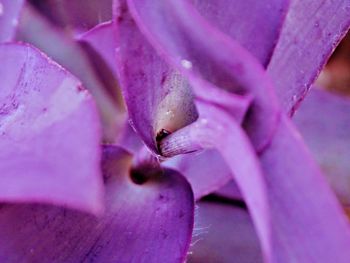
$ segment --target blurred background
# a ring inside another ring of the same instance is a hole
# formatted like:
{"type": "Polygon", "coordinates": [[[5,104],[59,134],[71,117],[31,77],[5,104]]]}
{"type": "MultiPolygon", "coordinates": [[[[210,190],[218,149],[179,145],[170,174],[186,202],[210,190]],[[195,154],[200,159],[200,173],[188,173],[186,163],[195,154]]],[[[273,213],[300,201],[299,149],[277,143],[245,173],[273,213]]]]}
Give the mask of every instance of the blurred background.
{"type": "Polygon", "coordinates": [[[346,96],[350,96],[350,33],[349,32],[345,38],[342,41],[333,54],[330,59],[327,65],[321,73],[319,77],[316,82],[320,86],[324,88],[333,92],[339,93],[346,96]]]}

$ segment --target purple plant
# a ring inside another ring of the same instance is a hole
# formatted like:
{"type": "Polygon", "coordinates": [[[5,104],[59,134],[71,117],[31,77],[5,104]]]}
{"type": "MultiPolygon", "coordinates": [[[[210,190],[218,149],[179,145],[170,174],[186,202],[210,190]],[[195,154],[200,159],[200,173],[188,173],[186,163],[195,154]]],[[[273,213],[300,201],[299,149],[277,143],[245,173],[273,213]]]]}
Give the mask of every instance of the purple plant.
{"type": "Polygon", "coordinates": [[[62,0],[42,1],[0,0],[0,201],[0,262],[284,262],[345,262],[350,262],[350,226],[343,207],[350,205],[349,173],[349,146],[350,101],[313,87],[299,109],[301,103],[329,57],[350,26],[350,1],[280,0],[259,1],[159,0],[70,1],[62,0]]]}

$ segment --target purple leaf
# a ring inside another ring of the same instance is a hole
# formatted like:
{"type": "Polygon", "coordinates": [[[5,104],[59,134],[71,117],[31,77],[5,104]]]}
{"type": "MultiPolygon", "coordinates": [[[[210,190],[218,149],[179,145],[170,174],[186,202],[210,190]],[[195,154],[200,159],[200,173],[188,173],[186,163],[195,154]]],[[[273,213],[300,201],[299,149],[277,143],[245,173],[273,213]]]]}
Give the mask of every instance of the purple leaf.
{"type": "Polygon", "coordinates": [[[0,102],[0,198],[2,202],[40,202],[63,205],[96,213],[102,210],[102,180],[99,167],[100,161],[100,128],[95,106],[89,94],[84,90],[79,81],[57,64],[35,49],[28,45],[16,44],[1,44],[0,49],[0,79],[1,83],[0,102]]]}
{"type": "Polygon", "coordinates": [[[78,37],[79,40],[86,42],[93,48],[98,52],[108,65],[115,75],[117,75],[117,72],[115,60],[115,39],[113,29],[113,25],[111,21],[99,24],[95,27],[88,31],[78,37]]]}
{"type": "Polygon", "coordinates": [[[3,42],[12,41],[15,36],[16,31],[18,23],[18,19],[24,0],[1,0],[0,3],[0,43],[3,42]]]}
{"type": "Polygon", "coordinates": [[[195,199],[199,199],[204,196],[207,195],[220,188],[228,182],[232,178],[232,174],[230,170],[218,151],[212,149],[206,150],[204,152],[185,155],[179,155],[172,158],[163,163],[166,167],[170,167],[181,172],[187,179],[190,183],[192,187],[194,193],[195,199]]]}
{"type": "MultiPolygon", "coordinates": [[[[119,109],[119,111],[124,111],[125,106],[117,78],[117,73],[115,59],[115,45],[112,22],[106,22],[99,25],[81,35],[77,38],[79,41],[80,45],[88,56],[93,67],[102,84],[102,88],[104,88],[110,98],[119,109]]],[[[119,113],[120,116],[124,114],[119,113]]],[[[85,75],[82,73],[83,77],[85,75]]]]}
{"type": "MultiPolygon", "coordinates": [[[[129,15],[123,2],[118,2],[116,13],[116,23],[118,44],[117,51],[118,68],[122,87],[124,92],[130,115],[136,130],[140,133],[141,137],[151,149],[158,150],[155,140],[157,129],[168,129],[165,120],[156,113],[166,114],[166,109],[157,112],[157,106],[165,100],[164,107],[172,106],[171,102],[167,101],[161,96],[172,94],[162,85],[164,81],[164,76],[173,78],[173,72],[166,63],[162,61],[140,33],[129,15]],[[162,120],[155,125],[151,125],[156,121],[162,120]],[[139,63],[142,58],[143,63],[139,63]]],[[[197,144],[199,148],[216,148],[224,155],[224,159],[235,173],[235,177],[250,206],[264,248],[265,256],[269,257],[269,220],[267,212],[263,181],[255,155],[245,135],[236,121],[230,116],[226,115],[225,110],[217,110],[212,106],[202,107],[202,114],[198,121],[180,130],[181,134],[175,138],[181,139],[190,136],[189,145],[197,144]],[[247,156],[243,166],[239,158],[240,154],[247,156]]],[[[181,152],[173,152],[182,147],[181,142],[175,140],[170,146],[171,153],[167,153],[166,141],[162,145],[163,140],[159,146],[162,150],[161,154],[165,156],[172,156],[181,152]]],[[[187,82],[179,73],[175,72],[177,80],[173,89],[174,94],[180,89],[189,89],[187,82]]],[[[211,84],[199,78],[194,77],[195,85],[204,84],[210,86],[210,90],[216,91],[211,84]]],[[[190,111],[180,112],[186,107],[180,107],[179,102],[175,101],[176,108],[180,117],[190,111]]],[[[188,96],[175,96],[177,100],[184,99],[193,105],[193,98],[188,96]]],[[[231,96],[244,105],[245,98],[231,96]]],[[[191,122],[195,119],[191,117],[183,126],[191,122]]],[[[174,121],[169,118],[169,123],[173,125],[174,121]]],[[[233,105],[240,103],[231,100],[233,105]]],[[[245,108],[238,105],[237,109],[245,108]]]]}
{"type": "Polygon", "coordinates": [[[312,262],[327,263],[332,262],[347,263],[350,259],[350,238],[349,223],[334,194],[312,159],[297,131],[292,127],[289,119],[284,117],[271,145],[261,156],[261,162],[267,183],[271,212],[271,222],[274,245],[275,262],[290,262],[307,263],[312,262]]]}
{"type": "Polygon", "coordinates": [[[254,230],[249,214],[244,209],[236,207],[230,204],[223,204],[216,202],[199,202],[195,223],[194,235],[188,261],[190,263],[216,262],[225,263],[233,262],[238,263],[261,263],[263,262],[259,245],[259,241],[254,230]]]}
{"type": "Polygon", "coordinates": [[[334,95],[328,92],[313,88],[304,102],[296,113],[294,120],[306,142],[324,172],[327,176],[336,193],[343,204],[350,205],[350,189],[349,185],[350,179],[350,164],[349,160],[350,140],[350,99],[334,95]]]}
{"type": "MultiPolygon", "coordinates": [[[[166,166],[179,170],[190,182],[194,192],[196,199],[200,198],[205,195],[217,189],[227,182],[232,177],[229,170],[219,154],[214,151],[208,151],[199,155],[187,156],[178,156],[166,162],[166,166]],[[209,165],[208,160],[214,160],[215,166],[209,165]],[[206,179],[203,180],[204,175],[206,179]]],[[[113,29],[111,23],[104,23],[91,30],[82,36],[81,39],[89,43],[105,60],[112,68],[115,61],[114,55],[115,47],[112,31],[113,29]]],[[[121,140],[120,146],[133,152],[137,151],[140,147],[139,139],[136,137],[131,129],[126,129],[124,135],[121,140]]],[[[139,102],[129,106],[129,112],[135,112],[144,102],[143,97],[139,97],[139,102]]],[[[139,111],[140,118],[146,118],[143,111],[139,111]]],[[[131,89],[133,87],[137,87],[136,83],[135,86],[121,86],[125,89],[131,89]]],[[[132,67],[142,66],[144,68],[150,64],[142,65],[138,63],[132,67]]],[[[151,133],[149,137],[151,141],[154,140],[155,134],[151,133]]],[[[136,91],[150,92],[150,89],[143,90],[140,88],[136,91]]],[[[237,118],[242,118],[244,113],[239,113],[240,117],[237,114],[237,118]]],[[[122,40],[128,43],[127,41],[134,41],[135,37],[131,40],[122,40]]],[[[144,47],[145,40],[143,39],[141,42],[144,47]]],[[[227,102],[232,104],[232,99],[227,102]]],[[[137,123],[136,118],[132,123],[137,123]]],[[[133,82],[132,78],[128,81],[133,82]]],[[[146,80],[143,85],[147,84],[146,80]]],[[[128,90],[124,91],[128,94],[128,90]]],[[[142,131],[142,126],[139,127],[142,131]]],[[[137,29],[133,28],[131,31],[137,29]]],[[[248,105],[248,100],[246,105],[248,105]]]]}
{"type": "Polygon", "coordinates": [[[34,6],[44,15],[52,22],[56,25],[63,28],[67,31],[70,30],[81,31],[83,32],[93,27],[102,22],[110,20],[112,15],[112,0],[73,0],[75,1],[67,0],[51,0],[47,1],[37,0],[30,0],[29,2],[34,6]]]}
{"type": "Polygon", "coordinates": [[[214,194],[218,196],[226,198],[232,200],[243,200],[242,195],[239,190],[237,184],[232,180],[225,185],[216,191],[214,194]]]}
{"type": "MultiPolygon", "coordinates": [[[[246,129],[256,149],[261,152],[268,144],[276,127],[279,117],[277,99],[274,95],[272,85],[263,68],[259,62],[237,42],[214,28],[198,14],[188,1],[147,1],[132,0],[128,1],[131,14],[140,29],[161,56],[184,75],[188,78],[196,97],[219,104],[216,97],[212,95],[214,91],[225,97],[232,92],[242,95],[252,95],[254,99],[249,116],[245,124],[246,129]]],[[[121,14],[123,9],[119,7],[121,14]]]]}
{"type": "MultiPolygon", "coordinates": [[[[271,206],[273,234],[275,257],[275,262],[310,262],[314,261],[327,263],[333,260],[346,263],[350,257],[346,249],[350,241],[348,223],[342,210],[325,180],[313,162],[302,141],[299,134],[291,127],[288,120],[284,119],[272,144],[263,154],[261,159],[268,185],[268,195],[271,206]]],[[[343,152],[347,150],[344,140],[348,137],[344,129],[338,129],[349,122],[344,121],[349,103],[346,99],[332,97],[319,91],[313,91],[302,106],[297,116],[297,120],[314,150],[319,158],[326,157],[320,160],[321,164],[335,159],[328,158],[337,151],[333,148],[343,152]],[[329,143],[330,153],[320,145],[324,141],[327,145],[327,137],[331,134],[337,134],[340,141],[333,146],[329,143]],[[326,127],[321,121],[324,115],[331,125],[326,127]],[[324,107],[321,113],[314,104],[324,107]],[[310,132],[317,130],[319,134],[310,132]],[[339,119],[333,116],[340,116],[339,119]]],[[[344,199],[348,198],[346,186],[347,156],[345,153],[335,164],[340,167],[339,173],[334,170],[329,175],[338,193],[344,193],[344,199]]],[[[232,199],[242,198],[235,185],[232,181],[223,189],[216,194],[232,199]]]]}
{"type": "MultiPolygon", "coordinates": [[[[63,66],[80,79],[85,87],[89,90],[94,97],[101,117],[104,139],[107,142],[114,142],[117,138],[125,122],[124,106],[122,102],[121,95],[116,80],[106,79],[96,71],[83,47],[73,39],[65,34],[57,28],[52,27],[43,17],[27,4],[23,9],[19,25],[19,30],[18,39],[32,44],[43,51],[63,66]],[[106,88],[105,82],[114,84],[114,96],[109,95],[111,88],[106,88]]],[[[102,69],[107,70],[108,66],[102,69]]]]}
{"type": "Polygon", "coordinates": [[[161,153],[165,156],[172,156],[177,154],[189,152],[200,149],[214,148],[219,151],[232,173],[236,182],[240,189],[248,206],[259,237],[261,241],[264,256],[267,260],[271,257],[270,236],[270,219],[268,211],[269,210],[265,183],[257,157],[246,135],[236,121],[224,111],[210,104],[197,101],[196,105],[199,111],[200,116],[197,121],[175,132],[162,140],[160,144],[161,153]]]}
{"type": "MultiPolygon", "coordinates": [[[[184,1],[151,1],[128,0],[131,12],[141,30],[157,50],[161,54],[175,67],[189,78],[196,95],[205,91],[195,77],[202,76],[218,87],[225,88],[238,80],[243,91],[251,93],[254,97],[252,114],[255,119],[250,116],[248,131],[254,145],[262,155],[261,160],[268,185],[268,193],[272,216],[271,220],[273,253],[273,262],[330,262],[335,259],[339,262],[349,262],[350,256],[347,248],[350,244],[349,227],[333,193],[330,189],[287,118],[279,113],[278,106],[275,102],[270,83],[254,59],[239,46],[216,31],[192,9],[189,3],[184,1]],[[244,70],[237,70],[234,62],[238,63],[244,70]],[[282,154],[288,154],[288,159],[281,159],[282,154]]],[[[227,154],[228,150],[242,142],[227,142],[226,139],[238,136],[225,126],[224,131],[231,131],[228,136],[214,128],[215,136],[210,135],[201,128],[195,129],[192,124],[163,139],[161,147],[163,154],[177,154],[186,151],[199,150],[211,136],[211,143],[216,145],[236,176],[243,177],[242,169],[246,169],[245,158],[239,158],[238,153],[227,154]],[[186,136],[195,140],[191,144],[185,140],[186,136]],[[237,157],[236,166],[232,161],[237,157]],[[219,141],[222,136],[225,143],[219,141]]],[[[259,236],[261,239],[264,256],[269,255],[269,241],[266,227],[270,227],[263,212],[254,209],[255,201],[247,200],[259,236]]],[[[245,198],[255,198],[257,193],[256,189],[250,191],[242,186],[241,178],[237,182],[245,198]]],[[[263,181],[249,177],[251,185],[259,184],[259,194],[263,194],[263,181]]],[[[244,156],[254,158],[254,154],[248,151],[244,156]]],[[[254,165],[257,169],[252,174],[259,175],[259,165],[254,165]]],[[[220,118],[221,113],[214,116],[210,121],[220,118]]],[[[263,205],[267,200],[259,200],[263,205]]]]}
{"type": "Polygon", "coordinates": [[[98,218],[78,212],[53,207],[30,205],[5,205],[0,208],[0,262],[63,262],[68,263],[83,262],[102,262],[106,263],[119,262],[184,262],[192,235],[194,206],[193,195],[189,185],[183,177],[174,171],[165,169],[162,174],[153,174],[151,178],[142,185],[136,184],[130,179],[129,170],[132,159],[130,154],[115,147],[106,147],[104,151],[104,156],[102,165],[106,182],[106,211],[104,215],[98,218]]]}
{"type": "Polygon", "coordinates": [[[197,113],[194,105],[192,92],[186,80],[177,72],[171,69],[155,52],[141,34],[130,16],[127,12],[122,12],[115,22],[117,42],[116,53],[117,51],[117,68],[122,89],[127,106],[132,125],[149,148],[155,152],[158,152],[156,137],[163,130],[171,132],[180,128],[194,121],[197,117],[197,113]]]}
{"type": "Polygon", "coordinates": [[[311,85],[314,81],[327,61],[330,55],[348,30],[350,25],[350,0],[320,1],[308,0],[296,1],[291,2],[285,25],[268,69],[276,87],[277,95],[281,102],[284,110],[291,115],[293,114],[305,96],[311,85]]]}
{"type": "Polygon", "coordinates": [[[199,12],[214,26],[237,41],[250,52],[266,67],[271,58],[275,45],[276,45],[289,4],[289,0],[257,1],[253,0],[237,1],[227,0],[195,0],[194,4],[199,12]]]}

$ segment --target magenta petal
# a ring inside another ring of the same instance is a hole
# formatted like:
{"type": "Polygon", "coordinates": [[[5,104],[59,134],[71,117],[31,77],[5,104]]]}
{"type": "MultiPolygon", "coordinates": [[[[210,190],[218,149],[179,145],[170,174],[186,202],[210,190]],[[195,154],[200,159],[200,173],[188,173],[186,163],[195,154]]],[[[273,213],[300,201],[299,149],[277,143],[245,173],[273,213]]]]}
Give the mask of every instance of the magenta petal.
{"type": "Polygon", "coordinates": [[[259,237],[261,241],[264,257],[268,260],[271,252],[270,241],[270,219],[268,211],[268,205],[266,187],[263,175],[255,152],[246,135],[238,123],[231,116],[215,106],[208,103],[197,102],[196,105],[199,111],[200,116],[198,120],[191,125],[187,126],[163,139],[160,145],[163,154],[167,155],[167,149],[171,151],[172,145],[174,145],[174,152],[181,148],[181,144],[203,149],[214,148],[219,151],[232,173],[236,182],[240,189],[248,206],[259,237]]]}
{"type": "Polygon", "coordinates": [[[41,202],[64,205],[92,212],[99,212],[102,208],[102,178],[100,172],[100,156],[99,143],[101,135],[99,121],[93,101],[89,94],[83,89],[80,82],[64,69],[31,46],[18,44],[2,44],[0,48],[0,80],[1,84],[0,99],[0,200],[10,202],[41,202]]]}
{"type": "Polygon", "coordinates": [[[1,0],[0,3],[0,43],[10,41],[14,39],[18,23],[18,17],[20,13],[24,0],[1,0]]]}
{"type": "Polygon", "coordinates": [[[313,88],[296,114],[294,120],[306,142],[324,172],[327,176],[337,195],[344,204],[350,205],[350,189],[349,185],[350,179],[350,163],[349,159],[350,153],[350,99],[335,95],[328,92],[313,88]]]}
{"type": "Polygon", "coordinates": [[[312,262],[325,263],[333,262],[346,263],[350,262],[350,238],[349,223],[333,192],[313,161],[296,130],[292,128],[289,118],[283,118],[281,124],[271,145],[261,156],[261,160],[267,184],[271,210],[271,222],[274,239],[275,262],[289,262],[308,263],[312,262]]]}
{"type": "Polygon", "coordinates": [[[189,263],[217,262],[224,263],[259,263],[263,262],[259,245],[259,241],[254,230],[249,214],[244,209],[228,204],[223,204],[215,202],[199,202],[195,222],[194,236],[188,260],[189,263]]]}
{"type": "Polygon", "coordinates": [[[350,26],[350,4],[348,0],[321,1],[306,0],[300,1],[292,1],[282,33],[269,66],[268,71],[272,78],[276,87],[276,93],[282,103],[283,109],[287,112],[292,115],[299,104],[305,96],[307,92],[331,54],[350,26]]]}
{"type": "Polygon", "coordinates": [[[199,199],[204,196],[209,194],[225,185],[232,177],[232,173],[218,151],[213,149],[209,149],[204,151],[204,152],[185,155],[179,155],[172,158],[166,161],[163,165],[170,167],[181,172],[187,179],[190,183],[192,187],[194,193],[195,199],[199,199]]]}
{"type": "MultiPolygon", "coordinates": [[[[256,149],[260,151],[268,144],[275,129],[279,116],[277,100],[274,95],[272,85],[261,64],[237,42],[214,28],[205,20],[200,15],[188,1],[184,0],[168,1],[128,0],[130,11],[140,29],[161,56],[188,78],[197,97],[212,102],[216,96],[207,96],[215,91],[229,93],[226,91],[247,95],[252,95],[254,99],[248,120],[245,124],[248,133],[256,149]]],[[[124,11],[120,8],[119,12],[124,11]]],[[[228,96],[224,93],[223,97],[228,96]]]]}
{"type": "Polygon", "coordinates": [[[266,67],[271,57],[279,36],[287,9],[289,5],[289,0],[262,0],[258,1],[254,0],[237,1],[227,0],[195,0],[194,4],[200,13],[209,21],[220,30],[237,41],[250,52],[266,67]]]}
{"type": "Polygon", "coordinates": [[[129,166],[131,162],[131,155],[117,148],[109,147],[104,152],[103,168],[106,179],[106,212],[102,217],[98,218],[88,215],[63,209],[44,206],[7,205],[0,208],[0,261],[5,263],[22,262],[62,262],[66,263],[87,262],[101,262],[105,263],[120,262],[172,262],[182,263],[186,257],[192,234],[194,206],[193,195],[189,185],[182,176],[171,170],[165,170],[164,174],[154,177],[142,185],[134,184],[129,176],[129,166]]]}

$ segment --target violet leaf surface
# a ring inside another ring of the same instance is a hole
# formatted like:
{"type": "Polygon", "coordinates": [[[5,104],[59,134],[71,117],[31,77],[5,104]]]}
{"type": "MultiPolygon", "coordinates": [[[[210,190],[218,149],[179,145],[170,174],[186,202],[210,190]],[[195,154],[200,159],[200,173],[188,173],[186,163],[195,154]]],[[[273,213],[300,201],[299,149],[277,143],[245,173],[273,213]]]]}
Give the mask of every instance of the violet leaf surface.
{"type": "Polygon", "coordinates": [[[306,263],[315,261],[325,263],[334,261],[339,263],[348,262],[350,258],[350,253],[348,249],[350,241],[349,223],[333,192],[308,151],[300,135],[293,127],[288,117],[284,116],[270,147],[261,155],[261,163],[266,179],[271,210],[271,221],[274,249],[275,262],[295,262],[306,263]]]}
{"type": "Polygon", "coordinates": [[[350,189],[349,185],[350,179],[350,164],[349,160],[350,140],[350,102],[349,98],[343,97],[314,87],[294,116],[293,120],[298,128],[306,143],[309,147],[313,155],[328,179],[338,197],[343,204],[350,205],[350,189]]]}
{"type": "MultiPolygon", "coordinates": [[[[164,162],[165,167],[170,167],[180,171],[190,182],[194,192],[195,198],[198,199],[207,194],[221,187],[232,178],[230,171],[220,155],[214,150],[209,150],[199,154],[195,154],[191,156],[177,156],[164,162]],[[209,160],[217,164],[214,166],[209,164],[209,160]]],[[[110,66],[112,69],[114,66],[114,73],[117,74],[117,69],[115,65],[115,43],[112,32],[113,28],[111,23],[107,22],[99,25],[81,36],[80,39],[88,43],[93,47],[95,51],[99,53],[110,66]]],[[[121,137],[121,140],[117,142],[123,148],[136,153],[140,148],[140,140],[128,126],[121,137]]],[[[245,109],[249,103],[248,99],[244,106],[244,101],[242,98],[240,103],[242,106],[236,106],[236,110],[239,107],[243,108],[236,112],[237,119],[242,119],[244,114],[245,109]]],[[[140,105],[145,102],[141,95],[138,103],[130,105],[129,112],[135,112],[140,105]]],[[[129,86],[121,86],[125,89],[137,88],[137,83],[129,86]]],[[[149,141],[154,141],[155,134],[152,132],[148,135],[149,141]]],[[[120,42],[134,41],[135,37],[128,40],[125,36],[120,42]]],[[[144,68],[148,65],[134,64],[134,68],[141,66],[144,68]]],[[[152,89],[147,89],[141,92],[150,92],[152,89]]],[[[232,104],[232,97],[226,101],[232,104]]],[[[142,126],[137,126],[136,129],[142,130],[142,126]]],[[[148,79],[142,85],[148,85],[148,79]]],[[[121,51],[119,49],[116,55],[119,56],[121,51]]],[[[174,120],[169,117],[167,122],[174,120]]],[[[131,121],[136,124],[136,118],[131,121]]],[[[129,83],[132,83],[133,79],[129,79],[129,83]]],[[[145,39],[140,42],[144,45],[145,39]]],[[[145,113],[139,110],[140,114],[145,114],[145,113]]],[[[127,54],[123,55],[128,58],[127,54]]],[[[128,89],[124,92],[128,93],[128,89]]],[[[131,30],[138,30],[134,28],[131,30]]],[[[151,107],[154,105],[147,105],[151,107]]],[[[124,13],[123,17],[127,14],[124,13]]],[[[132,114],[130,116],[136,116],[132,114]]]]}
{"type": "Polygon", "coordinates": [[[259,240],[256,234],[248,212],[240,207],[236,207],[231,204],[224,204],[219,202],[207,201],[202,201],[197,203],[198,209],[195,221],[195,226],[194,235],[190,252],[188,258],[189,263],[215,262],[256,263],[262,263],[263,261],[259,244],[259,240]]]}
{"type": "Polygon", "coordinates": [[[251,106],[249,115],[244,124],[255,148],[260,151],[268,145],[279,119],[279,112],[277,99],[274,94],[273,87],[261,64],[246,50],[236,41],[214,28],[202,17],[198,13],[190,3],[186,1],[128,1],[131,14],[141,31],[161,56],[175,68],[188,78],[194,92],[197,97],[214,102],[213,90],[224,92],[221,97],[225,97],[232,92],[241,95],[250,95],[254,97],[254,101],[251,106]]]}
{"type": "Polygon", "coordinates": [[[107,22],[98,24],[97,26],[86,32],[77,37],[78,40],[88,43],[94,50],[100,54],[100,55],[108,65],[113,72],[113,74],[117,75],[117,72],[115,60],[115,40],[112,21],[107,22]]]}
{"type": "Polygon", "coordinates": [[[192,122],[197,118],[197,113],[194,105],[192,92],[186,80],[177,72],[173,70],[159,57],[151,46],[147,42],[128,13],[123,11],[122,13],[116,15],[115,23],[117,68],[121,86],[128,110],[130,120],[133,127],[145,143],[153,152],[158,153],[156,137],[163,130],[171,132],[192,122]]]}
{"type": "Polygon", "coordinates": [[[257,232],[261,242],[264,257],[267,261],[271,259],[270,220],[266,188],[260,165],[258,159],[248,138],[238,123],[228,114],[224,111],[208,103],[204,103],[200,101],[195,101],[199,112],[199,119],[195,122],[175,132],[162,140],[160,144],[160,148],[164,156],[171,156],[192,151],[196,149],[209,149],[214,148],[219,151],[232,173],[234,178],[242,193],[246,202],[257,232]],[[230,134],[230,136],[225,135],[230,134]]]}
{"type": "Polygon", "coordinates": [[[24,0],[1,0],[0,3],[0,43],[3,42],[7,42],[13,40],[15,36],[17,28],[18,22],[18,17],[19,17],[24,0]]]}
{"type": "MultiPolygon", "coordinates": [[[[197,113],[194,107],[193,96],[187,81],[178,73],[170,68],[157,54],[137,28],[127,11],[125,4],[120,1],[120,7],[117,11],[115,25],[117,29],[117,55],[119,73],[127,104],[132,124],[143,140],[155,153],[160,154],[156,140],[157,132],[163,129],[172,132],[194,121],[197,117],[197,113]],[[139,63],[139,60],[148,61],[148,63],[139,63]]],[[[170,160],[164,164],[178,170],[189,180],[197,198],[217,189],[231,178],[231,174],[221,157],[214,150],[191,158],[178,156],[177,160],[170,160]],[[213,159],[221,161],[214,166],[202,165],[206,160],[213,159]],[[223,173],[212,173],[217,169],[222,167],[223,173]],[[200,170],[195,168],[201,166],[200,170]]],[[[220,99],[225,99],[231,109],[230,113],[237,119],[242,120],[251,100],[249,97],[234,96],[227,93],[228,97],[221,94],[220,99]]],[[[127,139],[124,143],[130,144],[127,139]]]]}
{"type": "MultiPolygon", "coordinates": [[[[81,80],[83,84],[92,94],[97,104],[101,119],[103,131],[103,138],[105,142],[114,142],[118,137],[125,122],[124,106],[122,102],[121,95],[116,81],[110,78],[106,80],[103,75],[96,71],[90,57],[82,46],[74,39],[70,36],[66,34],[58,28],[53,27],[48,21],[28,4],[23,7],[22,15],[19,21],[18,35],[16,39],[30,43],[38,48],[47,54],[81,80]],[[110,84],[114,85],[114,96],[110,95],[110,88],[106,89],[106,82],[110,84]]],[[[104,70],[108,70],[107,64],[104,70]]]]}
{"type": "MultiPolygon", "coordinates": [[[[101,86],[106,92],[108,97],[113,103],[117,109],[117,114],[124,116],[125,106],[124,100],[121,94],[121,90],[118,82],[114,52],[115,50],[115,44],[112,23],[111,21],[97,25],[97,26],[75,38],[88,57],[91,64],[102,85],[101,86]]],[[[81,77],[85,79],[83,72],[81,77]]]]}
{"type": "Polygon", "coordinates": [[[202,152],[184,155],[178,155],[168,159],[163,164],[165,167],[169,167],[179,171],[183,174],[190,183],[192,187],[196,201],[204,196],[209,194],[222,187],[230,180],[232,179],[232,174],[229,168],[218,151],[214,149],[207,149],[202,152]]]}
{"type": "Polygon", "coordinates": [[[90,29],[100,23],[110,20],[112,15],[112,0],[73,0],[75,1],[67,0],[52,0],[48,1],[34,0],[29,0],[30,4],[34,7],[57,27],[63,28],[66,32],[80,33],[90,29]]]}
{"type": "MultiPolygon", "coordinates": [[[[310,91],[301,106],[293,117],[293,121],[298,129],[306,144],[309,148],[315,159],[331,184],[332,188],[343,205],[348,206],[350,203],[350,197],[349,180],[350,168],[348,160],[348,156],[350,137],[348,133],[350,120],[350,100],[317,87],[313,87],[310,91]]],[[[236,184],[232,180],[227,184],[218,190],[215,194],[231,199],[243,199],[237,188],[236,184]]]]}
{"type": "Polygon", "coordinates": [[[77,79],[38,50],[27,44],[0,44],[0,80],[1,84],[0,103],[0,196],[1,202],[40,202],[67,206],[95,213],[101,212],[103,208],[102,204],[103,186],[99,163],[100,159],[99,143],[101,138],[99,121],[93,100],[77,79]]]}
{"type": "Polygon", "coordinates": [[[193,224],[194,203],[191,188],[185,179],[175,171],[166,169],[152,176],[148,181],[141,185],[134,183],[129,174],[132,156],[118,147],[106,146],[103,152],[102,168],[105,177],[106,191],[105,201],[106,211],[101,217],[97,217],[61,208],[39,205],[3,205],[0,209],[0,260],[5,263],[20,262],[63,262],[68,263],[83,262],[159,262],[180,263],[184,261],[191,239],[193,224]]]}
{"type": "MultiPolygon", "coordinates": [[[[349,226],[339,205],[333,193],[328,186],[297,133],[286,116],[282,116],[279,122],[267,121],[264,111],[256,111],[257,120],[265,120],[270,125],[266,126],[259,126],[255,121],[253,126],[258,137],[253,138],[253,145],[267,146],[261,150],[261,161],[268,187],[268,194],[271,205],[271,222],[273,250],[272,262],[308,262],[313,261],[328,262],[335,258],[340,262],[345,262],[349,261],[350,256],[346,248],[350,243],[350,237],[349,226]],[[266,137],[274,123],[277,133],[270,138],[266,137]],[[323,239],[315,243],[315,233],[322,233],[323,239]],[[288,153],[289,157],[286,162],[280,158],[282,153],[288,153]],[[331,212],[324,216],[320,204],[322,203],[323,208],[331,212]],[[322,196],[322,202],[318,202],[320,197],[314,195],[315,191],[322,196]],[[271,145],[261,143],[270,139],[271,145]],[[287,208],[292,210],[287,217],[287,208]]],[[[235,75],[239,74],[240,84],[255,96],[253,102],[262,107],[258,108],[267,110],[274,116],[278,116],[278,105],[272,107],[262,102],[266,100],[274,102],[271,87],[268,80],[250,57],[238,46],[215,31],[184,1],[154,2],[133,0],[128,1],[132,14],[141,30],[158,52],[164,56],[168,62],[188,77],[193,87],[197,84],[192,73],[209,78],[214,76],[214,80],[223,80],[213,83],[222,89],[235,78],[224,81],[222,71],[229,75],[231,58],[237,59],[241,53],[246,55],[241,64],[246,66],[243,71],[237,72],[237,68],[231,66],[231,74],[235,75]],[[256,82],[257,78],[261,81],[259,91],[255,94],[256,82]],[[237,54],[236,58],[230,54],[237,54]]],[[[172,135],[164,139],[167,143],[166,147],[178,144],[173,148],[174,153],[182,153],[178,143],[189,131],[185,128],[175,132],[180,135],[171,142],[172,135]]],[[[198,137],[193,149],[200,148],[198,144],[198,137]]],[[[262,232],[257,228],[260,239],[262,232]]],[[[263,240],[263,252],[269,245],[264,246],[263,240]]]]}
{"type": "Polygon", "coordinates": [[[213,193],[218,196],[225,198],[229,200],[243,200],[242,196],[236,183],[232,180],[231,179],[228,183],[213,193]]]}
{"type": "Polygon", "coordinates": [[[274,83],[277,95],[285,112],[292,116],[297,108],[330,56],[333,51],[350,27],[350,0],[321,1],[304,0],[302,1],[292,1],[282,30],[281,35],[268,68],[268,72],[274,83]]]}
{"type": "Polygon", "coordinates": [[[266,67],[270,60],[279,37],[280,33],[289,5],[289,0],[275,0],[267,2],[263,1],[247,0],[243,1],[221,0],[194,0],[194,5],[201,15],[221,31],[226,34],[246,48],[252,54],[266,67]]]}

